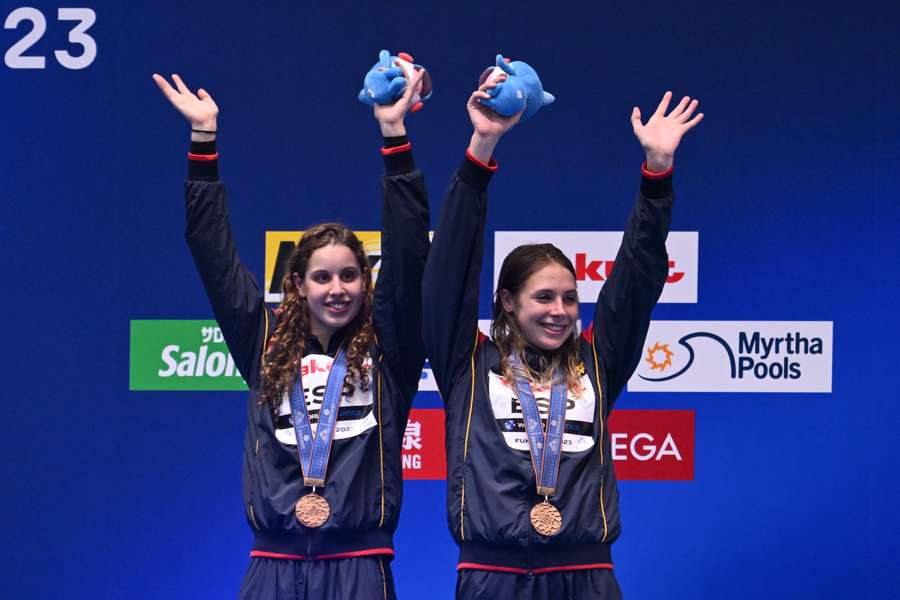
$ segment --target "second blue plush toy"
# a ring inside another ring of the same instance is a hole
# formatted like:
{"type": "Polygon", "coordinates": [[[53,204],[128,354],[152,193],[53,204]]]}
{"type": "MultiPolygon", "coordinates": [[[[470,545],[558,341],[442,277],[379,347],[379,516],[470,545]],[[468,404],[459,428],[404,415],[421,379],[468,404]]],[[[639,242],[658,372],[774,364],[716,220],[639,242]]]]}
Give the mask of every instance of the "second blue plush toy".
{"type": "MultiPolygon", "coordinates": [[[[397,61],[408,64],[417,70],[424,70],[423,66],[414,64],[414,58],[406,53],[401,52],[396,56],[391,56],[387,50],[381,50],[378,61],[365,75],[363,87],[358,96],[360,101],[371,106],[392,104],[402,96],[406,89],[407,83],[401,68],[395,64],[397,61]]],[[[419,88],[415,93],[412,100],[412,106],[410,110],[414,112],[422,108],[423,104],[432,94],[432,82],[429,74],[426,69],[419,88]]]]}
{"type": "Polygon", "coordinates": [[[503,72],[507,75],[507,79],[493,88],[487,91],[491,98],[478,100],[484,105],[505,117],[510,117],[524,110],[520,120],[524,121],[537,113],[540,108],[555,102],[555,97],[543,89],[541,82],[535,70],[525,62],[519,61],[509,62],[499,53],[496,57],[496,66],[488,68],[482,75],[479,82],[479,86],[490,78],[496,77],[503,72]]]}

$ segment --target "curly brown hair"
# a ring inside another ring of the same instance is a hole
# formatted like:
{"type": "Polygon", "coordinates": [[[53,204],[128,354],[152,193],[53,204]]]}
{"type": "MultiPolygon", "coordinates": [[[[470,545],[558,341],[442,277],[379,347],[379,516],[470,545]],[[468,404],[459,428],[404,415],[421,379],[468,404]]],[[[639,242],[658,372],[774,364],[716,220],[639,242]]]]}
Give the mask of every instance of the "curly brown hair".
{"type": "Polygon", "coordinates": [[[334,244],[347,246],[356,258],[364,284],[362,303],[358,313],[344,328],[348,369],[344,384],[350,385],[355,380],[365,392],[369,384],[369,369],[363,364],[369,353],[369,347],[374,338],[374,330],[372,320],[373,288],[371,269],[362,244],[355,234],[348,228],[338,223],[323,223],[308,229],[303,235],[288,259],[288,267],[282,281],[283,299],[279,307],[279,321],[264,355],[261,373],[262,384],[260,402],[269,402],[273,414],[277,414],[283,394],[291,388],[298,375],[307,337],[310,333],[310,319],[307,299],[301,295],[293,280],[294,273],[303,279],[311,256],[317,249],[334,244]]]}
{"type": "Polygon", "coordinates": [[[574,330],[561,346],[555,350],[545,353],[548,359],[546,366],[540,373],[534,371],[524,359],[525,340],[522,335],[514,314],[505,311],[501,299],[501,290],[505,290],[514,296],[518,294],[531,275],[548,264],[557,263],[569,271],[576,279],[576,272],[570,260],[556,247],[550,243],[521,245],[514,249],[503,261],[498,278],[492,311],[491,336],[499,348],[501,359],[500,369],[503,376],[512,382],[513,376],[508,357],[514,352],[520,357],[528,377],[533,383],[548,384],[557,368],[562,366],[568,388],[576,392],[581,390],[579,346],[577,334],[574,330]]]}

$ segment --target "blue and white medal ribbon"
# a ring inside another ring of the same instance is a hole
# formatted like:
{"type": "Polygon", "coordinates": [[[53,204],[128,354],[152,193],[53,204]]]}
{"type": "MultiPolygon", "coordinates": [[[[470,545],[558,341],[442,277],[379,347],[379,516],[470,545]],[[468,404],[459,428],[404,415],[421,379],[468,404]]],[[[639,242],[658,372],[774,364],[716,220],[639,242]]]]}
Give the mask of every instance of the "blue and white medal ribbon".
{"type": "Polygon", "coordinates": [[[549,503],[549,496],[554,494],[558,481],[558,472],[561,455],[565,420],[567,387],[565,377],[561,370],[554,373],[548,414],[546,436],[543,431],[539,410],[530,384],[525,374],[525,369],[517,354],[510,354],[509,361],[515,386],[523,412],[532,465],[536,481],[537,493],[544,497],[544,501],[534,506],[531,511],[531,521],[534,528],[543,535],[548,536],[558,533],[561,528],[561,515],[557,509],[549,503]]]}
{"type": "Polygon", "coordinates": [[[316,488],[324,486],[336,422],[347,370],[346,356],[342,347],[337,353],[328,376],[315,436],[313,436],[303,389],[302,378],[299,372],[289,397],[292,419],[296,437],[304,484],[313,488],[313,492],[300,498],[295,507],[295,515],[302,524],[308,527],[318,527],[325,523],[330,515],[330,508],[326,500],[316,493],[316,488]]]}

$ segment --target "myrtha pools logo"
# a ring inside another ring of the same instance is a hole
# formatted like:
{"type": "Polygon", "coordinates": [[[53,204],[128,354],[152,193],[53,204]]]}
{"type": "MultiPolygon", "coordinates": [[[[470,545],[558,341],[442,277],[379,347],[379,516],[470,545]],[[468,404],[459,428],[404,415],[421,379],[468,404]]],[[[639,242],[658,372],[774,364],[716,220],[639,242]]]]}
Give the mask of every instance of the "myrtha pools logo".
{"type": "Polygon", "coordinates": [[[832,322],[722,322],[658,321],[651,324],[642,359],[628,386],[629,391],[758,392],[831,392],[832,322]]]}

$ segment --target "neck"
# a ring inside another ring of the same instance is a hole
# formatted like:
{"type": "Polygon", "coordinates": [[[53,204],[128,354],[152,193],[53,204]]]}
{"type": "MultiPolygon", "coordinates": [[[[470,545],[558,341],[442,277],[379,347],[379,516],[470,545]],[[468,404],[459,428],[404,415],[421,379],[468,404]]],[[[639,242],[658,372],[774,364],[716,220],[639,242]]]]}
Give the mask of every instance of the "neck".
{"type": "Polygon", "coordinates": [[[324,328],[313,326],[312,325],[311,330],[312,335],[317,338],[322,347],[323,351],[327,352],[330,341],[332,336],[334,332],[324,328]]]}

